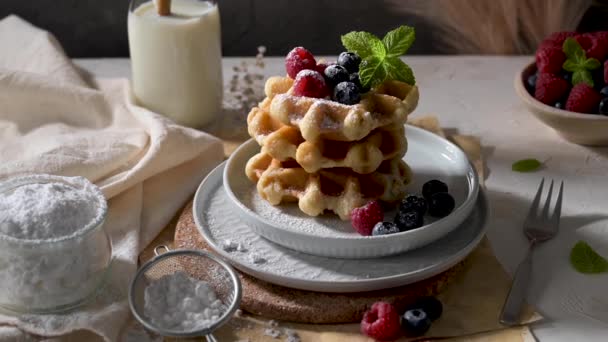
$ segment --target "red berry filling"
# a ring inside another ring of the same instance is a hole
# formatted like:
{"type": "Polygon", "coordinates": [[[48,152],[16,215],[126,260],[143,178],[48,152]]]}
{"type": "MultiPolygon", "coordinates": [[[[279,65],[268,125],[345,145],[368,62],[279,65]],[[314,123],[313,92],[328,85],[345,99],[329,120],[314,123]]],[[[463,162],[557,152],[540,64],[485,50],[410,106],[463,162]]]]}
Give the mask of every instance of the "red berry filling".
{"type": "Polygon", "coordinates": [[[372,231],[374,227],[378,222],[382,222],[384,218],[384,213],[382,208],[378,201],[373,201],[362,207],[358,208],[352,210],[351,215],[351,223],[354,229],[360,234],[364,236],[368,236],[372,234],[372,231]]]}
{"type": "Polygon", "coordinates": [[[315,70],[317,65],[314,57],[311,52],[302,47],[296,47],[289,52],[286,57],[285,61],[285,65],[287,73],[292,79],[295,79],[298,73],[303,70],[315,70]]]}

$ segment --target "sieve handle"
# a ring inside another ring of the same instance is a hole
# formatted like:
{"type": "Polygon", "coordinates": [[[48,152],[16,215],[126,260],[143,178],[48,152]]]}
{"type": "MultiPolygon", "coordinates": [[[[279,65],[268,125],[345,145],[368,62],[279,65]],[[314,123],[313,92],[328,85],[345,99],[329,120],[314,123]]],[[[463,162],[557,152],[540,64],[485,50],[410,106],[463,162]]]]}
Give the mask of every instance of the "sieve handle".
{"type": "Polygon", "coordinates": [[[154,252],[155,256],[158,256],[171,250],[170,249],[168,246],[164,245],[159,245],[154,248],[154,252]],[[161,254],[161,250],[165,250],[162,252],[161,254]]]}
{"type": "Polygon", "coordinates": [[[205,336],[207,341],[208,342],[218,342],[216,338],[211,334],[209,334],[205,336]]]}

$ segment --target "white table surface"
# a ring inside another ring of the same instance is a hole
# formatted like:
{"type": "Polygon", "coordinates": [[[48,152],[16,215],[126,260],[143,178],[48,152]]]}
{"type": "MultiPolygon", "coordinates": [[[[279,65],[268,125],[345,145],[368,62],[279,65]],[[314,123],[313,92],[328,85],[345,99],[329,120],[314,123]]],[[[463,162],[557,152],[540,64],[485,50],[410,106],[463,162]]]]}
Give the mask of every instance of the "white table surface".
{"type": "MultiPolygon", "coordinates": [[[[498,258],[509,272],[513,273],[528,246],[521,229],[530,202],[542,177],[565,181],[565,191],[560,232],[557,238],[540,246],[534,256],[532,283],[528,298],[548,320],[534,326],[533,331],[539,341],[608,341],[608,324],[600,323],[572,313],[568,300],[574,293],[585,302],[595,299],[608,303],[608,274],[591,276],[576,273],[569,264],[569,251],[576,241],[583,239],[589,243],[601,254],[608,257],[608,148],[588,148],[567,143],[528,113],[517,97],[512,86],[515,74],[531,61],[531,57],[487,57],[467,56],[435,57],[418,56],[406,58],[406,62],[413,67],[420,90],[420,102],[414,114],[436,114],[444,128],[455,129],[460,133],[476,135],[481,138],[489,172],[486,184],[491,209],[488,234],[498,258]],[[544,169],[533,173],[516,173],[511,170],[512,162],[526,158],[546,160],[544,169]]],[[[129,59],[76,59],[78,65],[100,77],[130,77],[129,59]]],[[[265,76],[284,74],[283,58],[265,58],[266,65],[265,76]]],[[[230,80],[232,66],[240,62],[242,58],[225,58],[224,62],[225,80],[230,80]]]]}

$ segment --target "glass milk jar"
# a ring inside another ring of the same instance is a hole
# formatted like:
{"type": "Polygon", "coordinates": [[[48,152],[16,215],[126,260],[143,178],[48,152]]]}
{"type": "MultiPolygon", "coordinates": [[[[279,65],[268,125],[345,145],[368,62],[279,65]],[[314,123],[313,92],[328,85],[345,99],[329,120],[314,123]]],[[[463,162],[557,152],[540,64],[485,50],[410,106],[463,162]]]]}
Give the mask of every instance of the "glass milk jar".
{"type": "Polygon", "coordinates": [[[221,109],[222,95],[221,36],[219,11],[216,1],[184,0],[170,0],[170,15],[159,15],[156,4],[161,1],[132,0],[128,16],[128,30],[132,72],[132,83],[134,95],[139,104],[155,112],[165,115],[179,124],[195,128],[200,128],[210,123],[218,116],[221,109]]]}

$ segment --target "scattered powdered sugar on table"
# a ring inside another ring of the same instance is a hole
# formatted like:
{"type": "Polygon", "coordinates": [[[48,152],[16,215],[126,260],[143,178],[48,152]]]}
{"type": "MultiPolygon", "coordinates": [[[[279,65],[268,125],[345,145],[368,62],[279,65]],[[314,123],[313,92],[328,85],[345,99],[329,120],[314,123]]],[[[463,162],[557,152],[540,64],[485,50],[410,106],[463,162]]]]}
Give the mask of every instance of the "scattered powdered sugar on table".
{"type": "Polygon", "coordinates": [[[24,185],[7,194],[0,197],[0,233],[19,239],[31,240],[57,238],[69,235],[84,227],[97,216],[99,207],[98,202],[93,194],[85,188],[78,188],[62,183],[54,182],[50,183],[37,183],[24,185]]]}
{"type": "Polygon", "coordinates": [[[76,303],[94,293],[106,274],[111,258],[111,247],[102,227],[97,227],[86,234],[79,235],[81,231],[89,225],[101,222],[107,209],[105,200],[99,189],[82,177],[64,177],[45,175],[36,175],[6,181],[9,190],[0,193],[0,234],[9,237],[4,240],[0,235],[0,304],[22,310],[46,310],[76,303]]]}
{"type": "Polygon", "coordinates": [[[277,339],[285,334],[286,337],[285,342],[300,342],[301,340],[298,333],[294,329],[284,328],[279,327],[279,323],[275,320],[271,320],[267,322],[267,327],[264,331],[264,335],[277,339]]]}
{"type": "Polygon", "coordinates": [[[183,272],[177,272],[172,274],[166,275],[148,285],[144,292],[144,313],[153,324],[163,329],[182,331],[194,331],[207,328],[217,321],[226,309],[210,285],[206,282],[192,278],[183,272]]]}

